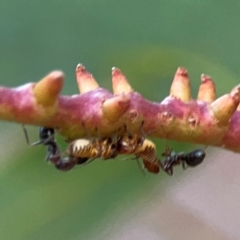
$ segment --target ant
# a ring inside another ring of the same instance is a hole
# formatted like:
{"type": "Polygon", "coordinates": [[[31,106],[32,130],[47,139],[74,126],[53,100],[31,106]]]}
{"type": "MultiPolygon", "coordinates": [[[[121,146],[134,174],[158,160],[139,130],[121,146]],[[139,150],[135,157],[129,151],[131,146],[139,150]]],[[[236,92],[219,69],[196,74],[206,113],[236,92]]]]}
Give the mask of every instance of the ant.
{"type": "Polygon", "coordinates": [[[201,149],[197,149],[185,154],[184,152],[176,153],[171,149],[167,147],[165,151],[165,152],[161,155],[166,157],[163,162],[163,169],[168,175],[172,176],[173,174],[173,168],[174,166],[182,164],[182,166],[184,170],[189,166],[189,167],[193,167],[197,166],[202,163],[206,155],[205,151],[201,149]]]}
{"type": "MultiPolygon", "coordinates": [[[[60,149],[55,140],[55,130],[52,128],[40,127],[39,132],[39,136],[40,140],[37,142],[31,145],[34,146],[41,144],[47,146],[47,153],[46,160],[54,164],[56,168],[63,171],[67,171],[73,168],[77,164],[87,164],[97,158],[101,158],[106,159],[114,158],[120,154],[134,154],[138,160],[139,157],[143,159],[144,168],[148,169],[148,171],[154,173],[158,173],[162,167],[162,165],[156,155],[156,147],[154,143],[146,138],[141,128],[142,135],[140,136],[136,134],[134,135],[130,134],[127,130],[124,124],[124,134],[121,136],[117,136],[114,140],[114,137],[102,138],[98,137],[91,140],[82,138],[72,141],[68,146],[66,152],[68,157],[62,159],[60,149]]],[[[29,145],[29,142],[27,132],[23,125],[24,132],[27,141],[29,145]]],[[[142,128],[143,122],[141,126],[142,128]]]]}
{"type": "MultiPolygon", "coordinates": [[[[87,161],[89,159],[85,158],[79,158],[72,155],[70,155],[66,158],[62,158],[60,149],[55,140],[55,130],[52,128],[40,127],[39,132],[39,141],[32,144],[30,145],[34,146],[42,144],[46,146],[47,146],[47,152],[46,161],[48,161],[54,164],[57,169],[63,171],[67,171],[71,169],[77,164],[81,164],[87,161]]],[[[29,140],[27,132],[25,127],[23,125],[23,128],[27,143],[29,144],[29,140]]]]}

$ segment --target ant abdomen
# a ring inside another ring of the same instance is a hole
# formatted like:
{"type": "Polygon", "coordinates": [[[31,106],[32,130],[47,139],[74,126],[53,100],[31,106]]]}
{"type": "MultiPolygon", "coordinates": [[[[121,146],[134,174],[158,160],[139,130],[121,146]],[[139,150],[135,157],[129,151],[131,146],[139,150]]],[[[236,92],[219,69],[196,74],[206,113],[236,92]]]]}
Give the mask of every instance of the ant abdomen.
{"type": "Polygon", "coordinates": [[[55,167],[59,170],[64,171],[68,171],[72,169],[75,165],[75,162],[73,161],[67,161],[65,162],[61,160],[59,161],[55,164],[55,167]]]}
{"type": "Polygon", "coordinates": [[[189,153],[184,156],[185,162],[186,162],[188,166],[193,167],[194,167],[202,163],[206,155],[204,151],[200,149],[196,149],[198,150],[195,150],[189,153]]]}
{"type": "Polygon", "coordinates": [[[188,167],[193,167],[197,166],[202,163],[206,155],[205,151],[201,149],[194,150],[190,152],[185,154],[184,152],[176,153],[171,150],[172,149],[167,148],[165,152],[161,155],[166,157],[163,162],[163,168],[166,173],[170,175],[174,174],[173,173],[173,168],[176,166],[181,164],[183,168],[184,169],[186,169],[188,167]]]}

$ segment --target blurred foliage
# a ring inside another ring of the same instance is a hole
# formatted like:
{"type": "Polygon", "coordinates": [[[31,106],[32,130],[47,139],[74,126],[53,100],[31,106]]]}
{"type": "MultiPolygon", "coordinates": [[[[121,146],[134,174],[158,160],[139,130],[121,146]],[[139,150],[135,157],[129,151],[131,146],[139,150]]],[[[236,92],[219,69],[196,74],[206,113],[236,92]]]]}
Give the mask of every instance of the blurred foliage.
{"type": "MultiPolygon", "coordinates": [[[[56,69],[61,69],[67,74],[63,94],[77,94],[74,69],[77,63],[82,62],[103,87],[111,88],[111,67],[115,66],[121,69],[135,89],[149,99],[155,101],[161,101],[168,93],[172,78],[178,66],[184,66],[189,70],[193,92],[196,96],[201,72],[211,75],[216,82],[218,95],[227,92],[238,82],[236,77],[240,72],[238,64],[240,46],[239,42],[240,30],[238,26],[240,3],[236,1],[196,0],[162,1],[155,0],[145,1],[112,1],[108,0],[42,1],[24,0],[26,1],[0,1],[0,73],[1,85],[16,86],[31,81],[37,81],[50,71],[56,69]]],[[[155,183],[161,181],[165,175],[161,174],[155,176],[148,174],[144,177],[134,161],[96,161],[88,166],[65,173],[59,172],[44,162],[45,147],[27,148],[20,125],[1,123],[1,141],[0,182],[0,237],[5,240],[26,239],[98,239],[107,227],[118,220],[123,213],[129,211],[138,201],[143,201],[141,209],[147,204],[144,199],[153,197],[157,194],[164,194],[164,186],[156,192],[152,192],[155,183]]],[[[164,150],[164,141],[156,141],[159,153],[164,150]]],[[[186,149],[184,144],[170,144],[178,150],[186,149]]],[[[31,138],[37,138],[37,128],[30,129],[31,138]]],[[[62,148],[67,147],[60,138],[62,148]]]]}

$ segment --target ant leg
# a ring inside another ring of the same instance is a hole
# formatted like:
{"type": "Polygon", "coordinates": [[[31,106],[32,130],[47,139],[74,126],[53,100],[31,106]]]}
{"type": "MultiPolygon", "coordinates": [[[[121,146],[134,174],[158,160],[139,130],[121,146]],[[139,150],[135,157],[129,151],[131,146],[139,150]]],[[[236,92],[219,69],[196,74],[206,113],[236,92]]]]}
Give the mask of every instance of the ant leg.
{"type": "Polygon", "coordinates": [[[171,167],[172,163],[170,160],[169,161],[167,157],[163,162],[163,169],[169,169],[171,167]]]}
{"type": "Polygon", "coordinates": [[[166,173],[171,176],[173,175],[173,167],[170,161],[168,160],[164,160],[162,165],[162,163],[161,162],[162,168],[164,171],[166,173]]]}
{"type": "Polygon", "coordinates": [[[185,162],[186,161],[182,161],[182,165],[184,171],[185,170],[189,167],[188,166],[185,162]]]}
{"type": "Polygon", "coordinates": [[[165,171],[168,175],[172,176],[173,174],[173,168],[171,167],[165,171]]]}
{"type": "Polygon", "coordinates": [[[162,170],[163,168],[164,172],[171,176],[173,175],[173,167],[169,160],[164,160],[162,166],[162,170]]]}

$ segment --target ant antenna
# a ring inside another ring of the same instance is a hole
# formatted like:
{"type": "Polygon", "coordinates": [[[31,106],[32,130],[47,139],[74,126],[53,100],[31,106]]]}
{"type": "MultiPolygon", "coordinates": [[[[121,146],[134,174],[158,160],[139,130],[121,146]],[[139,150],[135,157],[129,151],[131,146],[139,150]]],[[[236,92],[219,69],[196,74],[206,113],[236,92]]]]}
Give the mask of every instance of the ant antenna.
{"type": "Polygon", "coordinates": [[[27,131],[27,130],[24,124],[22,124],[22,126],[25,137],[27,144],[30,145],[29,141],[29,137],[27,131]]]}
{"type": "Polygon", "coordinates": [[[48,138],[43,140],[41,139],[38,141],[31,144],[31,146],[36,146],[41,144],[45,144],[49,142],[50,140],[54,140],[54,138],[56,134],[58,131],[55,132],[55,130],[53,130],[53,134],[51,134],[48,138]]]}
{"type": "MultiPolygon", "coordinates": [[[[26,141],[29,146],[34,146],[47,143],[48,141],[49,143],[49,140],[53,139],[55,135],[55,133],[47,138],[48,139],[42,140],[40,140],[31,144],[30,143],[28,133],[26,128],[25,125],[22,124],[23,131],[25,136],[26,141]]],[[[58,132],[57,130],[56,132],[58,132]]]]}

